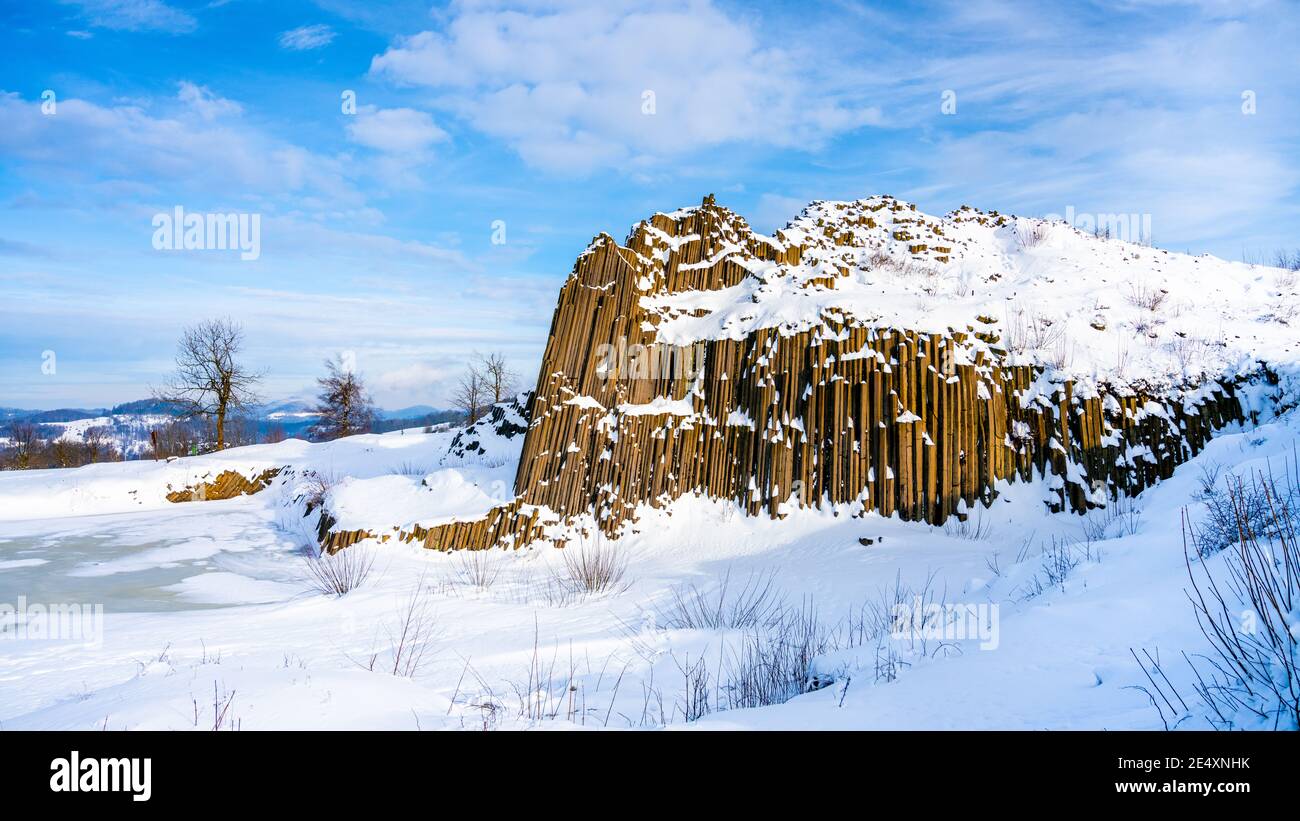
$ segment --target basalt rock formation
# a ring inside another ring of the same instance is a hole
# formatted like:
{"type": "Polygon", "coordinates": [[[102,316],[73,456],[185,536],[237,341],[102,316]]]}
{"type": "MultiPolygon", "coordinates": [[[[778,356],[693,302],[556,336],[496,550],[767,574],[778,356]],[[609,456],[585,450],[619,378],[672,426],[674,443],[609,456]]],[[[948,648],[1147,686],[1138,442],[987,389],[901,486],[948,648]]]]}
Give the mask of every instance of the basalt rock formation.
{"type": "Polygon", "coordinates": [[[457,433],[448,450],[449,457],[462,458],[472,454],[483,455],[487,453],[483,443],[489,437],[509,439],[527,432],[527,412],[532,400],[532,391],[522,393],[507,401],[493,405],[483,417],[468,425],[457,433]]]}
{"type": "MultiPolygon", "coordinates": [[[[734,501],[752,515],[782,516],[793,506],[827,507],[939,524],[992,501],[1000,483],[1043,478],[1049,506],[1081,512],[1149,487],[1202,448],[1217,428],[1242,417],[1237,378],[1189,376],[1187,363],[1178,379],[1124,380],[1112,371],[1080,377],[1061,360],[1063,318],[980,308],[1030,289],[1010,259],[1051,259],[1035,250],[1043,225],[967,208],[936,219],[887,196],[847,203],[815,203],[775,237],[762,236],[710,197],[699,207],[655,216],[635,226],[624,245],[601,233],[581,256],[561,290],[532,403],[512,501],[481,518],[403,535],[434,549],[518,546],[558,532],[551,526],[588,515],[611,537],[634,522],[638,506],[662,506],[689,494],[734,501]]],[[[1099,299],[1095,316],[1074,317],[1096,335],[1068,344],[1099,345],[1111,334],[1147,334],[1150,349],[1166,351],[1157,309],[1133,308],[1131,322],[1099,299]]],[[[1156,267],[1165,252],[1115,249],[1097,240],[1098,252],[1156,267]]]]}
{"type": "Polygon", "coordinates": [[[282,471],[281,467],[264,471],[260,474],[250,478],[232,470],[221,471],[212,481],[202,482],[169,492],[165,498],[174,503],[196,501],[207,501],[228,499],[243,495],[251,495],[259,492],[269,486],[272,480],[282,471]]]}

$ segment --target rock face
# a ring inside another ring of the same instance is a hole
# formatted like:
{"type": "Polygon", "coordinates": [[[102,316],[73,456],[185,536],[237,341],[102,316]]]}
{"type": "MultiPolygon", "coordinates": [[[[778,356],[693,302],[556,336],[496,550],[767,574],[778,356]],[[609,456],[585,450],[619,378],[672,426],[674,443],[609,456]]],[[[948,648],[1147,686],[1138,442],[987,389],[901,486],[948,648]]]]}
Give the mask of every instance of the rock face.
{"type": "Polygon", "coordinates": [[[269,486],[272,480],[281,472],[282,468],[267,469],[260,474],[250,478],[232,470],[221,471],[211,482],[203,482],[177,490],[169,492],[166,497],[171,502],[207,501],[228,499],[243,495],[251,495],[259,492],[269,486]]]}
{"type": "MultiPolygon", "coordinates": [[[[660,506],[689,493],[735,501],[752,515],[782,516],[791,506],[847,505],[855,515],[868,511],[936,524],[993,500],[997,483],[1045,477],[1052,508],[1082,511],[1149,487],[1203,447],[1216,428],[1243,416],[1231,378],[1143,382],[1071,377],[1053,343],[1050,318],[980,314],[973,296],[1003,288],[1014,273],[976,258],[994,242],[1028,243],[1017,220],[966,208],[938,220],[888,197],[813,206],[774,237],[763,236],[708,197],[701,207],[655,216],[635,226],[624,246],[602,233],[580,257],[561,291],[530,409],[513,502],[474,522],[458,522],[410,535],[435,549],[519,546],[547,534],[548,525],[589,514],[612,537],[631,524],[638,505],[660,506]],[[960,298],[970,305],[968,323],[936,316],[960,298]],[[917,296],[921,308],[893,311],[900,294],[917,296]]],[[[1103,333],[1108,323],[1087,315],[1094,334],[1103,333]]]]}
{"type": "Polygon", "coordinates": [[[509,439],[527,432],[527,410],[532,401],[533,393],[529,391],[517,395],[513,399],[493,405],[483,417],[458,432],[449,447],[448,455],[454,458],[464,458],[473,454],[484,456],[489,454],[491,440],[509,439]]]}

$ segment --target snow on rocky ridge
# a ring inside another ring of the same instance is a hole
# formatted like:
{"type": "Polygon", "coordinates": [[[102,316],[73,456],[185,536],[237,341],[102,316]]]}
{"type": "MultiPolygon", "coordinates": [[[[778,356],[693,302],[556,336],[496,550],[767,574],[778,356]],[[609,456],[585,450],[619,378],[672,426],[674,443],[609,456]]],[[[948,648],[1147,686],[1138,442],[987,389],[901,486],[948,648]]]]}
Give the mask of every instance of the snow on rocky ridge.
{"type": "MultiPolygon", "coordinates": [[[[1013,362],[1049,366],[1066,378],[1123,384],[1178,385],[1247,373],[1263,361],[1280,368],[1300,361],[1300,278],[1295,271],[1184,254],[1122,240],[1095,236],[1061,222],[983,212],[966,206],[938,218],[887,195],[849,202],[817,201],[770,238],[751,231],[744,219],[711,203],[661,216],[678,222],[706,207],[724,216],[717,224],[719,251],[708,260],[710,265],[726,260],[749,274],[727,289],[659,292],[663,282],[645,281],[644,305],[663,318],[655,327],[657,340],[681,346],[702,339],[741,338],[759,328],[778,327],[788,333],[820,326],[827,314],[845,313],[870,326],[940,334],[969,327],[993,331],[1013,362]],[[779,255],[797,254],[797,261],[759,258],[754,251],[767,245],[779,255]]],[[[652,219],[632,228],[661,263],[685,243],[655,227],[652,219]]]]}

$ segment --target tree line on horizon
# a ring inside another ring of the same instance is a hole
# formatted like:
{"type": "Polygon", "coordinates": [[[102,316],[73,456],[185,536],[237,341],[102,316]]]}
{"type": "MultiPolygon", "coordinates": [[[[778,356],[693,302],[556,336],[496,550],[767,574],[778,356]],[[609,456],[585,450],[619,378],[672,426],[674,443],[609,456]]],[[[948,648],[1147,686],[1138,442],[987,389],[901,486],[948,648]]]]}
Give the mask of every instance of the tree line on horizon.
{"type": "MultiPolygon", "coordinates": [[[[176,370],[161,387],[152,391],[151,401],[171,410],[172,420],[151,430],[147,454],[154,459],[196,455],[244,445],[281,442],[288,437],[283,424],[258,425],[249,412],[260,399],[256,391],[265,374],[251,369],[241,359],[245,341],[242,326],[229,319],[213,319],[183,329],[175,358],[176,370]]],[[[112,431],[103,426],[88,428],[79,440],[43,435],[51,426],[24,420],[10,422],[0,447],[0,469],[32,469],[70,467],[128,458],[113,442],[112,431]]],[[[324,360],[325,374],[317,378],[316,421],[305,430],[312,441],[328,441],[361,433],[378,432],[400,423],[380,420],[364,379],[341,356],[324,360]]],[[[453,422],[473,424],[495,403],[510,399],[519,380],[500,353],[478,355],[468,364],[452,396],[453,422]]],[[[425,432],[431,432],[433,422],[446,414],[429,414],[425,432]]]]}

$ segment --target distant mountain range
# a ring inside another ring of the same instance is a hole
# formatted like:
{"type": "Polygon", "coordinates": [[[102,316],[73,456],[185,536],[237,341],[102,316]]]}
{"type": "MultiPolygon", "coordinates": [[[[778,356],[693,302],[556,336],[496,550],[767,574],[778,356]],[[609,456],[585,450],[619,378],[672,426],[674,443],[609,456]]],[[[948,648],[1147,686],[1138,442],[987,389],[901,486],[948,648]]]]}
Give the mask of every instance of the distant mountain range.
{"type": "MultiPolygon", "coordinates": [[[[70,436],[75,438],[91,427],[109,428],[124,453],[134,453],[147,442],[150,430],[165,423],[169,417],[180,416],[175,405],[155,399],[142,399],[106,408],[65,408],[46,410],[0,407],[0,429],[15,422],[25,422],[48,427],[41,435],[48,437],[70,436]]],[[[262,403],[253,407],[245,417],[255,422],[258,438],[274,428],[282,429],[286,437],[305,437],[307,429],[317,420],[314,398],[299,396],[262,403]]],[[[415,405],[397,409],[376,409],[375,433],[405,428],[418,427],[459,420],[461,412],[425,405],[415,405]]],[[[7,432],[1,429],[0,438],[7,432]]]]}
{"type": "MultiPolygon", "coordinates": [[[[100,417],[124,415],[178,415],[174,405],[158,399],[140,399],[111,407],[89,408],[63,408],[48,410],[39,410],[0,406],[0,422],[25,421],[37,424],[78,421],[100,417]]],[[[248,416],[255,419],[266,419],[315,416],[315,400],[299,398],[288,398],[253,406],[248,416]]],[[[396,409],[376,408],[377,418],[384,420],[403,420],[420,418],[431,415],[454,414],[459,412],[428,405],[413,405],[396,409]]]]}

